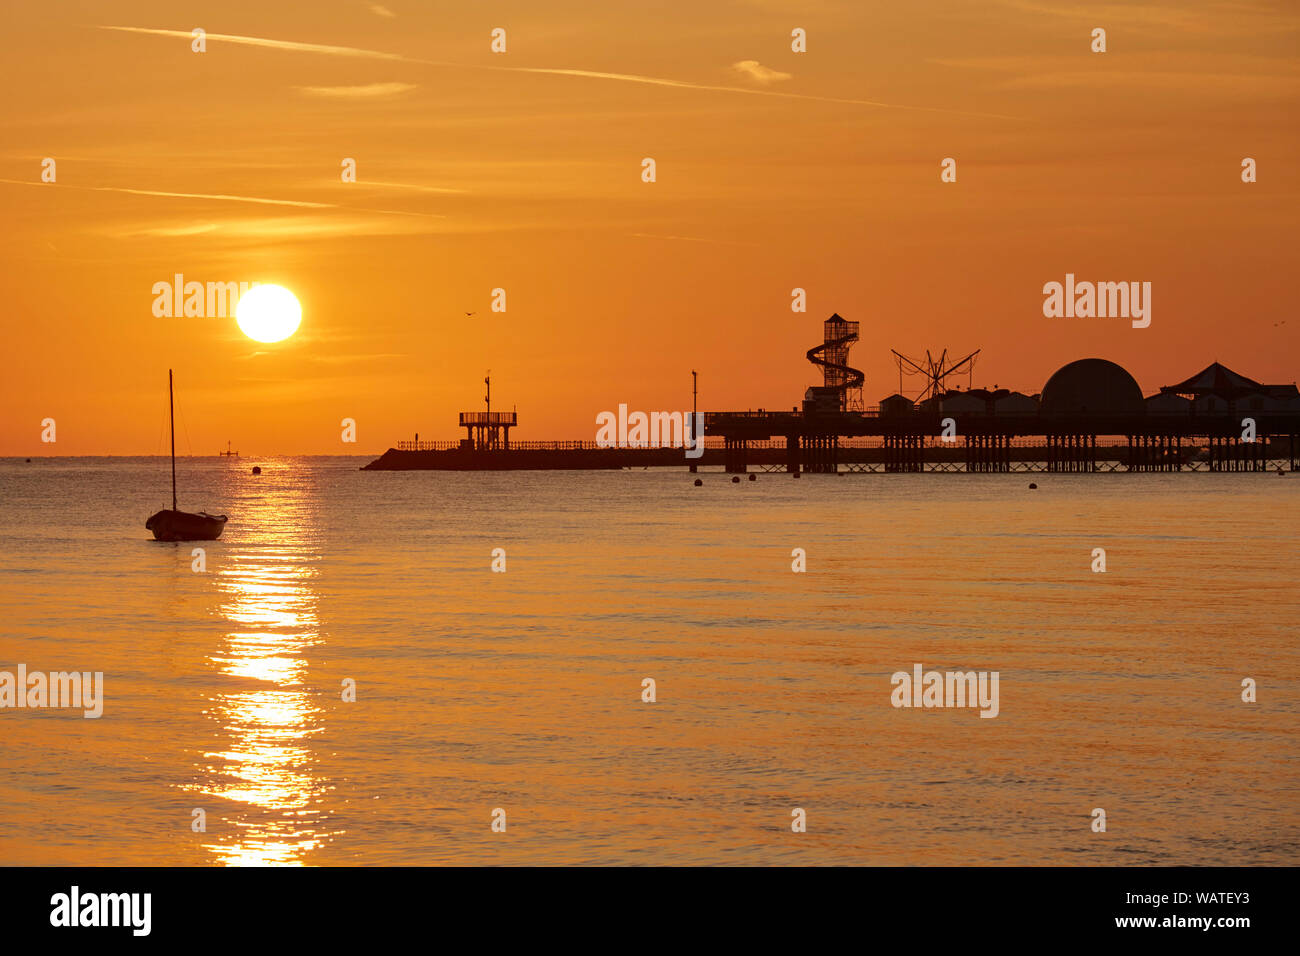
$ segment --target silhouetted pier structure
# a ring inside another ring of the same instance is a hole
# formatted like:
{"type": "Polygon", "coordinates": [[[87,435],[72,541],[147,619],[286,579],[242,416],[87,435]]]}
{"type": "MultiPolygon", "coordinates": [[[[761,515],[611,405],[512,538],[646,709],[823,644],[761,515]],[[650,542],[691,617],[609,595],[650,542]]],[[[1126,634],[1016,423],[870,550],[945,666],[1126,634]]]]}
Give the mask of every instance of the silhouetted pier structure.
{"type": "Polygon", "coordinates": [[[722,466],[727,473],[744,473],[751,468],[798,473],[958,471],[972,473],[1039,471],[1062,473],[1189,471],[1264,471],[1278,463],[1296,471],[1300,440],[1300,392],[1295,385],[1263,385],[1215,362],[1188,379],[1145,398],[1133,377],[1116,363],[1094,357],[1069,363],[1050,376],[1040,394],[1028,395],[1004,389],[945,390],[944,378],[970,364],[977,352],[949,366],[945,355],[914,366],[930,378],[919,402],[896,393],[867,408],[860,404],[864,373],[848,365],[849,347],[859,339],[859,325],[834,315],[823,323],[823,343],[807,351],[808,360],[823,369],[823,384],[807,389],[802,406],[786,411],[705,412],[703,456],[686,458],[682,447],[605,447],[596,442],[509,442],[509,429],[517,425],[516,413],[491,412],[489,377],[486,411],[460,413],[468,437],[458,443],[399,443],[367,469],[608,469],[660,466],[722,466]]]}
{"type": "Polygon", "coordinates": [[[1292,385],[1263,385],[1217,363],[1147,399],[1126,369],[1104,359],[1081,359],[1057,370],[1038,396],[985,388],[946,393],[942,381],[975,354],[950,367],[930,362],[931,379],[920,403],[894,393],[869,410],[853,411],[845,397],[850,385],[861,385],[861,379],[848,376],[848,345],[857,338],[857,323],[848,329],[837,314],[826,322],[827,345],[809,352],[811,363],[826,364],[814,351],[833,356],[839,373],[825,385],[808,389],[801,409],[784,412],[712,412],[705,416],[705,435],[723,438],[726,471],[745,472],[754,444],[785,444],[785,471],[837,472],[842,464],[881,464],[885,472],[951,471],[958,448],[964,472],[1007,472],[1032,457],[1047,472],[1113,471],[1117,459],[1125,471],[1180,471],[1205,464],[1207,471],[1264,471],[1270,460],[1287,459],[1294,472],[1300,435],[1300,392],[1292,385]],[[872,455],[846,449],[842,439],[878,437],[880,452],[872,455]],[[1127,446],[1119,449],[1101,437],[1122,437],[1127,446]]]}
{"type": "Polygon", "coordinates": [[[744,473],[752,468],[828,474],[842,470],[892,473],[961,471],[975,473],[1025,471],[1076,473],[1111,471],[1265,471],[1276,461],[1297,470],[1297,454],[1300,450],[1300,413],[1283,416],[1256,414],[1258,433],[1254,441],[1243,440],[1239,416],[1172,423],[1140,418],[1099,418],[1066,423],[1020,418],[1014,421],[956,421],[956,432],[948,442],[942,436],[944,416],[918,414],[901,426],[867,414],[799,424],[791,413],[758,416],[753,413],[706,413],[706,435],[721,439],[723,448],[707,447],[701,464],[723,464],[727,472],[744,473]]]}
{"type": "Polygon", "coordinates": [[[1214,363],[1190,378],[1145,399],[1129,372],[1102,358],[1071,362],[1054,373],[1038,396],[1002,390],[944,391],[943,379],[973,358],[976,352],[952,366],[929,361],[930,381],[919,403],[895,393],[867,410],[853,410],[847,398],[850,388],[861,387],[861,374],[847,365],[848,346],[857,339],[858,326],[835,315],[824,324],[825,344],[809,351],[808,360],[827,367],[825,385],[807,390],[802,408],[784,412],[707,412],[704,432],[723,441],[726,471],[745,472],[754,446],[764,444],[763,465],[770,465],[772,445],[783,446],[785,471],[834,473],[844,464],[882,465],[885,472],[947,471],[1008,472],[1032,460],[1049,472],[1094,472],[1102,470],[1153,471],[1207,470],[1214,471],[1265,471],[1270,460],[1285,460],[1295,471],[1300,434],[1300,394],[1295,385],[1264,385],[1214,363]],[[878,451],[850,449],[841,442],[856,438],[878,438],[878,451]],[[1119,447],[1101,438],[1121,438],[1127,447],[1119,447]],[[954,469],[954,452],[959,452],[961,469],[954,469]]]}

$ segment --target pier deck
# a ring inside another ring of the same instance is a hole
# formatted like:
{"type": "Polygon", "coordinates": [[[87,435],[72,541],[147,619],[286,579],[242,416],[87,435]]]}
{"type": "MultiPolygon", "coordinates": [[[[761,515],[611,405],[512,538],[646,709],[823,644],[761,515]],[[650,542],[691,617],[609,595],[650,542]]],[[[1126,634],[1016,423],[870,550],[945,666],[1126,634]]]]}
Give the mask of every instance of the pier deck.
{"type": "Polygon", "coordinates": [[[458,442],[401,443],[367,466],[366,470],[606,470],[649,467],[722,466],[727,472],[742,473],[751,470],[824,473],[842,470],[869,472],[958,472],[1263,471],[1284,466],[1295,472],[1300,448],[1300,414],[1251,412],[1256,424],[1256,440],[1243,440],[1242,414],[1190,416],[1073,416],[883,415],[870,413],[810,414],[762,411],[705,413],[706,444],[702,457],[686,458],[683,448],[607,448],[592,442],[523,442],[506,449],[477,449],[458,442]],[[942,437],[944,418],[952,418],[956,429],[949,442],[942,437]]]}

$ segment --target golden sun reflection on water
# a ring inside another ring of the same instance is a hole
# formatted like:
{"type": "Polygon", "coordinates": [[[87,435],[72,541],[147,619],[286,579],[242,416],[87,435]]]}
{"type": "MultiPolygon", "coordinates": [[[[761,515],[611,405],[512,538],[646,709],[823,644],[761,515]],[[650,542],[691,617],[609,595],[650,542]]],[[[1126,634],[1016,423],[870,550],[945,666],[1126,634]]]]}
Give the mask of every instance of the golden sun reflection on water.
{"type": "Polygon", "coordinates": [[[320,641],[314,584],[317,555],[312,512],[301,491],[277,489],[270,495],[241,503],[240,527],[252,534],[232,540],[229,554],[215,581],[222,597],[217,611],[231,629],[210,659],[233,687],[214,696],[207,711],[225,748],[203,754],[201,792],[231,803],[209,817],[205,847],[222,865],[303,865],[313,851],[337,834],[326,829],[327,812],[320,809],[329,787],[320,775],[309,739],[323,729],[324,713],[309,690],[307,653],[320,641]]]}

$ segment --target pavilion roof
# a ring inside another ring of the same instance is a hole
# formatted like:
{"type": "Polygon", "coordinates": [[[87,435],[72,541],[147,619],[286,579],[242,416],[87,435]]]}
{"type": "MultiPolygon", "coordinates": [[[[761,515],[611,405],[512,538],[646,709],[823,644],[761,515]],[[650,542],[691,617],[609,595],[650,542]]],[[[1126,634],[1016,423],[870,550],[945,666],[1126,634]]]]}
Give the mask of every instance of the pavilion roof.
{"type": "Polygon", "coordinates": [[[1258,391],[1264,388],[1261,384],[1230,369],[1216,361],[1198,373],[1180,383],[1162,387],[1160,392],[1180,394],[1197,394],[1238,395],[1258,391]]]}

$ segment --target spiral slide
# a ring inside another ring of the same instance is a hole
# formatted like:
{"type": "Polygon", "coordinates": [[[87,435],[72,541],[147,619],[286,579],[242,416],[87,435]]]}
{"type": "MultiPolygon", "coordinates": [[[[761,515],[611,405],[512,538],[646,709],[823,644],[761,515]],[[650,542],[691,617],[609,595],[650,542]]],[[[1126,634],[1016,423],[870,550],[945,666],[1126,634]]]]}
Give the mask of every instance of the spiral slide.
{"type": "Polygon", "coordinates": [[[845,391],[862,387],[865,380],[864,372],[847,364],[848,347],[859,339],[859,323],[847,321],[835,313],[824,325],[824,343],[806,351],[808,361],[823,367],[825,387],[845,391]]]}

